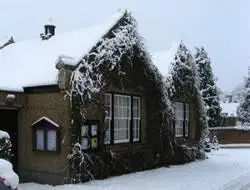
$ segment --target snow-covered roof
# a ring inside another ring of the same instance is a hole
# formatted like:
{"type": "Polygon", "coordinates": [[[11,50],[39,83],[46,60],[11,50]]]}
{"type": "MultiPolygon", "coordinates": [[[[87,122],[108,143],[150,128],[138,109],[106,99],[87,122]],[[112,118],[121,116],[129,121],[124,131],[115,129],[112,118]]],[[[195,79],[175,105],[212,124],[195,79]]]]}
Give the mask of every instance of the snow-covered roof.
{"type": "Polygon", "coordinates": [[[70,60],[71,65],[74,58],[76,61],[82,58],[98,41],[104,35],[121,19],[125,12],[124,10],[120,10],[113,15],[108,21],[103,24],[82,29],[71,32],[67,32],[53,36],[48,40],[41,40],[40,38],[32,40],[17,42],[6,47],[0,51],[0,89],[22,90],[23,87],[30,86],[57,84],[57,79],[58,71],[55,66],[56,61],[58,60],[59,56],[64,55],[64,59],[66,56],[73,57],[70,60]]]}
{"type": "Polygon", "coordinates": [[[227,103],[221,102],[220,105],[222,109],[221,113],[223,114],[227,114],[229,116],[236,116],[237,107],[239,106],[239,103],[235,103],[231,102],[232,103],[227,103]]]}
{"type": "Polygon", "coordinates": [[[170,67],[170,63],[174,61],[174,58],[180,43],[180,41],[176,41],[172,43],[171,47],[167,50],[162,51],[158,52],[154,52],[152,55],[152,59],[153,63],[157,66],[159,70],[163,75],[163,76],[167,76],[169,72],[170,67]]]}

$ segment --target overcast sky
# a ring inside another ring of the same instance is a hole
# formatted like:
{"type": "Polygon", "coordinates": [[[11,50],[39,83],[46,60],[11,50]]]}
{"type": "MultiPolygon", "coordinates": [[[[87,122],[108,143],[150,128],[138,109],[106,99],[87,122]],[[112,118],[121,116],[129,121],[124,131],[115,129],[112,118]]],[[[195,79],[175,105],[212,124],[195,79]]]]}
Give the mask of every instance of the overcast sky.
{"type": "Polygon", "coordinates": [[[191,49],[195,46],[204,46],[208,52],[211,59],[215,75],[218,77],[218,86],[225,91],[230,91],[235,86],[241,82],[243,77],[247,75],[247,69],[250,64],[250,0],[154,0],[87,0],[45,0],[41,1],[29,0],[0,0],[0,40],[12,35],[18,41],[37,38],[42,31],[43,24],[47,22],[50,16],[53,22],[57,27],[55,32],[63,32],[77,29],[104,22],[119,8],[126,8],[131,11],[138,22],[141,33],[146,40],[148,48],[152,51],[160,51],[169,48],[173,42],[178,39],[182,39],[187,46],[191,49]]]}

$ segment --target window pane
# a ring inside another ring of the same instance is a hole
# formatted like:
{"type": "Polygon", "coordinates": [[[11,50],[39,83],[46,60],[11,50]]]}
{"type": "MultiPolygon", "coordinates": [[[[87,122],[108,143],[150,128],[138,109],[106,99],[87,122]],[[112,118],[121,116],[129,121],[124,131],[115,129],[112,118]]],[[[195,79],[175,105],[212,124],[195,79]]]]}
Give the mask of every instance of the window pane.
{"type": "Polygon", "coordinates": [[[98,129],[97,125],[91,125],[91,134],[92,136],[96,136],[97,135],[97,131],[98,129]]]}
{"type": "Polygon", "coordinates": [[[130,133],[130,128],[131,110],[131,98],[130,96],[120,95],[114,95],[114,140],[116,143],[123,142],[127,142],[129,141],[130,133]]]}
{"type": "Polygon", "coordinates": [[[57,140],[56,135],[56,131],[54,130],[49,130],[47,133],[47,149],[50,151],[56,151],[56,142],[57,140]]]}
{"type": "Polygon", "coordinates": [[[183,119],[184,117],[184,104],[180,102],[175,102],[175,115],[176,119],[183,119]]]}
{"type": "Polygon", "coordinates": [[[82,137],[81,139],[81,143],[82,149],[86,150],[87,148],[88,150],[89,145],[89,141],[87,137],[82,137]]]}
{"type": "Polygon", "coordinates": [[[140,129],[140,120],[138,119],[134,119],[133,122],[133,136],[134,140],[133,138],[134,141],[139,141],[140,129]]]}
{"type": "Polygon", "coordinates": [[[44,150],[44,130],[36,130],[36,149],[39,150],[44,150]]]}
{"type": "Polygon", "coordinates": [[[81,136],[88,136],[88,125],[83,125],[81,128],[81,136]]]}
{"type": "Polygon", "coordinates": [[[175,125],[175,136],[178,137],[182,137],[183,135],[183,120],[176,120],[175,125]]]}

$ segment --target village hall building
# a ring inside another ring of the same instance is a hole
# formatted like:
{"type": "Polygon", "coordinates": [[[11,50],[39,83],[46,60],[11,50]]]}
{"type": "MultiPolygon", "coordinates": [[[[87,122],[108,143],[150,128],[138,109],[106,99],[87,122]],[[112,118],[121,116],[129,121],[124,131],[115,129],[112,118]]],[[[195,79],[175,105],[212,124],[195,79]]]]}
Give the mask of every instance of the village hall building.
{"type": "MultiPolygon", "coordinates": [[[[71,151],[73,142],[78,138],[83,150],[91,149],[96,154],[105,149],[112,150],[112,152],[129,152],[138,153],[147,151],[158,152],[158,144],[152,143],[158,140],[157,126],[160,122],[161,118],[157,116],[159,96],[155,90],[156,86],[147,81],[143,73],[146,67],[143,61],[134,61],[133,69],[127,68],[129,74],[124,76],[122,86],[119,81],[111,77],[107,86],[100,90],[100,100],[105,107],[106,111],[96,106],[88,105],[85,122],[76,128],[72,116],[72,103],[71,98],[68,94],[70,91],[72,74],[86,54],[91,51],[99,41],[112,34],[123,20],[127,13],[126,11],[119,11],[106,22],[102,24],[70,32],[56,34],[56,26],[50,23],[44,26],[44,32],[36,39],[11,43],[0,49],[0,130],[6,131],[10,134],[13,147],[14,156],[12,160],[15,170],[20,177],[21,181],[34,181],[42,183],[59,184],[64,183],[70,174],[67,156],[71,151]]],[[[197,130],[197,116],[194,110],[194,100],[182,94],[174,98],[176,109],[176,120],[174,126],[174,137],[176,142],[182,144],[188,144],[199,141],[199,134],[197,130]]],[[[156,78],[162,74],[158,71],[168,73],[161,70],[163,64],[169,64],[169,58],[172,54],[167,51],[165,52],[152,53],[152,68],[157,73],[156,78]]]]}

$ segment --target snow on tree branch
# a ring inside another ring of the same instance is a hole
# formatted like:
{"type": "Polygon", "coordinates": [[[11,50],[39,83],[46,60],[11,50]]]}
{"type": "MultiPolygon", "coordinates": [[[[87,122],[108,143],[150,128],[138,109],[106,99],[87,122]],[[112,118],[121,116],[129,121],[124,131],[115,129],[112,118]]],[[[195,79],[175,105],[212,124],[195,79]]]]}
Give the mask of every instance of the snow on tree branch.
{"type": "Polygon", "coordinates": [[[72,75],[71,81],[72,87],[72,93],[77,93],[82,98],[82,102],[91,99],[93,94],[99,92],[101,88],[105,85],[104,77],[107,73],[113,71],[116,67],[119,75],[123,74],[120,69],[120,64],[122,57],[126,54],[132,55],[133,46],[140,44],[140,38],[137,32],[136,22],[130,14],[126,12],[121,20],[116,24],[119,26],[115,26],[114,25],[115,29],[111,31],[111,34],[104,37],[98,42],[97,46],[84,57],[72,75]]]}
{"type": "Polygon", "coordinates": [[[214,127],[219,125],[220,123],[220,113],[221,109],[218,94],[212,69],[211,64],[211,62],[207,54],[207,53],[203,47],[199,48],[196,48],[195,58],[195,62],[198,68],[200,80],[200,88],[203,99],[207,108],[207,111],[206,111],[208,119],[208,123],[210,127],[214,127]]]}
{"type": "Polygon", "coordinates": [[[170,92],[170,96],[173,98],[177,91],[180,95],[181,94],[187,95],[187,91],[188,92],[192,94],[188,94],[189,98],[194,97],[197,105],[196,106],[197,113],[199,116],[199,121],[198,121],[201,133],[200,134],[200,146],[203,147],[205,142],[205,139],[208,135],[208,127],[206,113],[205,105],[202,96],[201,92],[199,88],[200,84],[200,80],[199,73],[197,66],[193,57],[191,53],[183,43],[184,42],[180,42],[180,44],[176,54],[174,60],[171,64],[170,73],[168,78],[167,81],[170,86],[174,86],[170,92]]]}

